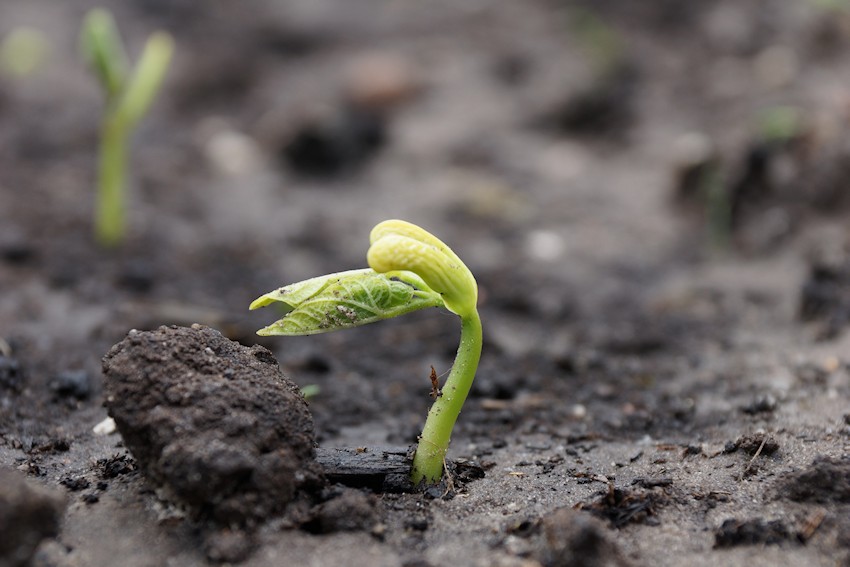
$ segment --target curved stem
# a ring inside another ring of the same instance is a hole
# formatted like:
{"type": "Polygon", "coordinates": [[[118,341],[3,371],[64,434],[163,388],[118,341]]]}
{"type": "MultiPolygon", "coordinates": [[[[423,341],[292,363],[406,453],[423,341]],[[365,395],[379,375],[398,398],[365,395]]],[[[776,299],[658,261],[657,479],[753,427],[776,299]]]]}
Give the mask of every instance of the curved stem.
{"type": "Polygon", "coordinates": [[[464,404],[475,376],[482,348],[482,328],[480,318],[476,310],[461,317],[462,326],[459,349],[450,374],[442,390],[442,395],[438,397],[430,409],[413,461],[411,477],[415,485],[424,480],[428,483],[437,483],[441,477],[452,430],[464,404]]]}

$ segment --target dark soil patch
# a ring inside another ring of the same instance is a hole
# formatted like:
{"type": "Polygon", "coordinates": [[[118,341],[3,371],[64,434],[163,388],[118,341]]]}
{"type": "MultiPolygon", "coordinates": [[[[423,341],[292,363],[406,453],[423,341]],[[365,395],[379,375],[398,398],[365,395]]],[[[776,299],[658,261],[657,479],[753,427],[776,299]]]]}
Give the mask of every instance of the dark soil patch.
{"type": "Polygon", "coordinates": [[[807,469],[789,475],[784,481],[780,490],[780,495],[796,501],[806,502],[827,503],[833,502],[850,503],[850,458],[846,457],[838,459],[827,457],[817,457],[807,469]]]}
{"type": "MultiPolygon", "coordinates": [[[[589,504],[582,504],[579,509],[586,510],[599,517],[608,520],[612,527],[620,528],[630,523],[645,523],[656,526],[659,522],[657,515],[660,507],[668,500],[663,494],[654,490],[639,491],[617,488],[611,484],[606,492],[602,494],[600,498],[589,504]]],[[[662,482],[659,486],[668,486],[669,482],[662,482]]]]}

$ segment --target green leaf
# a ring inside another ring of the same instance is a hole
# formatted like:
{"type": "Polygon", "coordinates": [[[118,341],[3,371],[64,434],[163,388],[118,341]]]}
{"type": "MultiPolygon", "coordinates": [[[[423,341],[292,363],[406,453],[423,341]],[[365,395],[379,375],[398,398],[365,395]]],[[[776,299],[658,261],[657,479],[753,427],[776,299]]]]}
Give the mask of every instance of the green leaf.
{"type": "Polygon", "coordinates": [[[122,91],[129,69],[129,62],[115,22],[110,13],[102,9],[94,9],[87,14],[82,29],[80,41],[83,53],[106,92],[109,99],[114,99],[122,91]]]}
{"type": "Polygon", "coordinates": [[[174,52],[174,42],[170,35],[163,32],[155,32],[148,40],[137,64],[131,76],[127,80],[117,112],[131,127],[135,125],[149,109],[164,79],[174,52]]]}
{"type": "Polygon", "coordinates": [[[290,311],[306,300],[317,294],[330,284],[350,276],[367,274],[374,271],[367,269],[353,270],[320,276],[286,286],[265,294],[252,302],[249,309],[254,310],[278,302],[282,303],[286,311],[290,311]]]}
{"type": "Polygon", "coordinates": [[[274,303],[281,303],[288,312],[283,318],[258,332],[261,336],[276,335],[310,335],[359,326],[397,316],[428,307],[443,306],[441,296],[430,289],[416,276],[405,272],[377,273],[370,269],[360,269],[323,276],[296,283],[263,295],[252,303],[250,308],[254,309],[274,303]]]}

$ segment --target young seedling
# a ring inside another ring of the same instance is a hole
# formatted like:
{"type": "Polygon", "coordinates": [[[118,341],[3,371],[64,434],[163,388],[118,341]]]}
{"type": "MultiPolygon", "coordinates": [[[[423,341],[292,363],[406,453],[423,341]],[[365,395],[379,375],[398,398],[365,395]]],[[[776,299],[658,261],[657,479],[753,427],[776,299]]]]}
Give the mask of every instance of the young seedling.
{"type": "Polygon", "coordinates": [[[95,221],[95,236],[101,245],[109,247],[117,245],[123,240],[125,232],[126,185],[128,140],[135,127],[148,110],[162,83],[174,51],[174,42],[167,33],[157,32],[150,36],[132,73],[125,49],[112,16],[106,10],[94,9],[86,15],[81,34],[81,50],[106,94],[106,106],[101,126],[95,221]]]}
{"type": "Polygon", "coordinates": [[[414,483],[435,484],[441,479],[452,430],[471,387],[479,361],[482,344],[482,328],[477,309],[477,284],[471,272],[452,250],[440,240],[420,227],[401,220],[389,220],[379,224],[371,231],[367,260],[370,268],[343,272],[313,278],[272,291],[252,302],[250,310],[279,302],[288,311],[282,319],[257,332],[261,335],[309,335],[358,326],[425,308],[442,306],[461,317],[460,345],[451,371],[442,388],[438,388],[436,373],[432,370],[433,403],[421,434],[412,465],[411,478],[414,483]]]}

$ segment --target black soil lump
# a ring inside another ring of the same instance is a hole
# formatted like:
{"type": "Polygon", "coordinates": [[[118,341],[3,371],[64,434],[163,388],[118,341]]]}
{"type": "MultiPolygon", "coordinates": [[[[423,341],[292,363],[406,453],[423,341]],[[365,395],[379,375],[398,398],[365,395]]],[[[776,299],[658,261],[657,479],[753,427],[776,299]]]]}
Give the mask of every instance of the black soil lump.
{"type": "Polygon", "coordinates": [[[786,527],[784,523],[778,520],[768,521],[761,519],[741,520],[727,518],[715,532],[715,548],[725,548],[743,545],[770,544],[779,544],[787,541],[798,542],[796,535],[786,527]]]}
{"type": "Polygon", "coordinates": [[[644,523],[657,526],[658,522],[656,515],[657,511],[666,501],[666,497],[661,493],[655,490],[641,491],[633,491],[616,488],[612,486],[595,501],[589,504],[582,504],[581,509],[586,510],[598,517],[608,520],[613,528],[620,528],[630,523],[644,523]]]}
{"type": "Polygon", "coordinates": [[[103,360],[107,408],[142,471],[176,498],[192,507],[200,516],[228,525],[252,525],[269,516],[281,514],[300,490],[314,490],[322,484],[321,467],[315,462],[313,420],[298,387],[283,376],[271,352],[257,345],[249,348],[229,340],[211,328],[195,325],[190,328],[164,326],[152,332],[131,331],[125,339],[111,348],[103,360]]]}
{"type": "Polygon", "coordinates": [[[0,468],[0,565],[14,567],[29,565],[29,561],[39,544],[43,539],[57,535],[65,501],[61,494],[27,481],[24,476],[13,470],[0,468]]]}
{"type": "Polygon", "coordinates": [[[724,448],[724,453],[732,453],[740,450],[751,456],[760,455],[768,456],[777,453],[780,447],[778,442],[771,436],[765,433],[758,432],[753,434],[747,434],[740,437],[733,442],[728,442],[724,448]]]}
{"type": "Polygon", "coordinates": [[[786,479],[780,493],[793,501],[823,503],[837,502],[842,503],[850,503],[850,457],[845,456],[841,459],[822,457],[816,458],[809,467],[799,472],[790,474],[786,479]]]}

